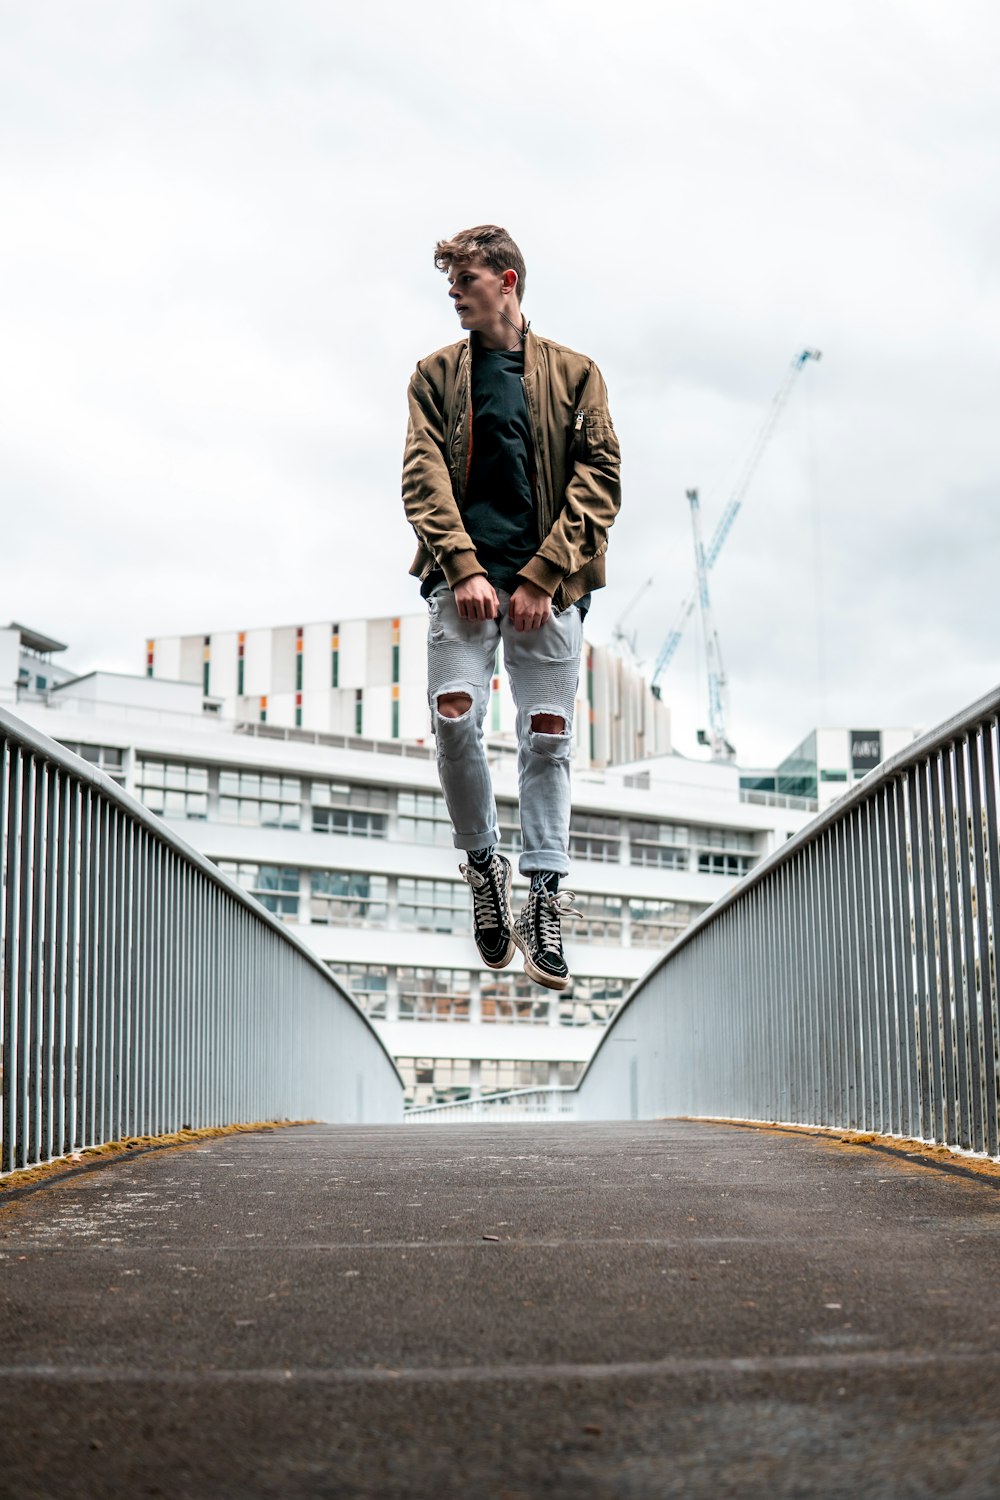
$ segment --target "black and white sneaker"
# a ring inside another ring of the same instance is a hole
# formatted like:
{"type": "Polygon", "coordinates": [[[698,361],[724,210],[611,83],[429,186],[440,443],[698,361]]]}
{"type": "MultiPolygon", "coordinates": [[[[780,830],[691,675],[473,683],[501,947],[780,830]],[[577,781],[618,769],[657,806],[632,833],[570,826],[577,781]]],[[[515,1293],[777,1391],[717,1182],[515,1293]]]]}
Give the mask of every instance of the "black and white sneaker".
{"type": "Polygon", "coordinates": [[[510,901],[511,883],[511,865],[503,855],[494,852],[487,866],[479,870],[472,864],[460,864],[460,873],[471,887],[473,894],[474,938],[482,960],[490,968],[499,969],[508,965],[514,956],[515,946],[512,934],[513,921],[510,901]]]}
{"type": "Polygon", "coordinates": [[[514,922],[513,939],[524,955],[524,969],[529,978],[541,985],[556,990],[566,989],[571,977],[562,949],[561,918],[570,915],[582,915],[572,904],[576,897],[571,891],[553,892],[533,885],[523,908],[514,922]]]}

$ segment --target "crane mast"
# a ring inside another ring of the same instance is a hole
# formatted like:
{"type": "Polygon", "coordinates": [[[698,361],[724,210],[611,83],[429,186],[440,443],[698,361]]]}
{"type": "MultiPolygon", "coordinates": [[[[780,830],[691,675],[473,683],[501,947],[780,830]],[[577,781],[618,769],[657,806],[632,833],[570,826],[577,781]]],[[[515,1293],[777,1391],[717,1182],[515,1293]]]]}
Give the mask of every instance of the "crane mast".
{"type": "MultiPolygon", "coordinates": [[[[785,408],[797,379],[807,362],[821,360],[821,351],[807,347],[794,357],[772,401],[765,419],[755,437],[734,489],[713,534],[705,556],[705,569],[712,569],[740,509],[755,472],[785,408]]],[[[652,689],[656,690],[660,677],[672,659],[681,641],[686,624],[699,598],[698,583],[685,598],[674,623],[658,655],[650,681],[652,689]]]]}
{"type": "Polygon", "coordinates": [[[690,489],[685,492],[689,501],[696,564],[697,592],[705,641],[709,706],[709,740],[713,760],[730,761],[735,758],[735,752],[727,737],[723,701],[725,682],[720,646],[712,612],[708,583],[706,555],[701,532],[701,512],[698,489],[690,489]]]}

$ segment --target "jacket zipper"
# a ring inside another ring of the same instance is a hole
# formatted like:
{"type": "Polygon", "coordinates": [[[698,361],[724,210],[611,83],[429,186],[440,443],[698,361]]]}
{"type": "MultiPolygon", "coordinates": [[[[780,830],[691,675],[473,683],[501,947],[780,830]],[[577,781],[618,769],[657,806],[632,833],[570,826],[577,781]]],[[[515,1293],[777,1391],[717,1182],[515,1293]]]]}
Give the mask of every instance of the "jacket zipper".
{"type": "Polygon", "coordinates": [[[544,467],[541,462],[543,448],[537,410],[525,377],[522,374],[521,381],[531,419],[532,440],[534,451],[534,473],[533,478],[538,516],[539,536],[543,537],[547,535],[554,521],[544,478],[544,467]]]}
{"type": "Polygon", "coordinates": [[[466,495],[469,469],[471,464],[471,382],[469,361],[467,355],[463,362],[460,388],[459,407],[454,434],[451,441],[450,452],[458,495],[459,509],[463,508],[466,495]]]}

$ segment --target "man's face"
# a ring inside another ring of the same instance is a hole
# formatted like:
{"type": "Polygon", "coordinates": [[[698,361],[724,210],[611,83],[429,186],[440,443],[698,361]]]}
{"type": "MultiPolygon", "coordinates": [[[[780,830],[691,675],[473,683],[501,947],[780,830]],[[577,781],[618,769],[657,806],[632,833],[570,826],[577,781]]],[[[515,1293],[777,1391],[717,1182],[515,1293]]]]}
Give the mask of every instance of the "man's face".
{"type": "Polygon", "coordinates": [[[504,293],[504,276],[475,261],[452,266],[449,276],[449,295],[452,299],[462,326],[466,331],[485,332],[496,326],[501,308],[507,311],[510,296],[504,293]]]}

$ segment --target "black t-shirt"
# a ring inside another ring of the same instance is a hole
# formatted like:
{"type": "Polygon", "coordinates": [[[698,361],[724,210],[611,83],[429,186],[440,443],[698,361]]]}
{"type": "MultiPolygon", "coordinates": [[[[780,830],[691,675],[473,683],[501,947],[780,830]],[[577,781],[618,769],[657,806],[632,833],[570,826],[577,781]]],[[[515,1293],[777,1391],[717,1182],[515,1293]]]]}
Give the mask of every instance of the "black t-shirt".
{"type": "Polygon", "coordinates": [[[537,552],[539,541],[532,485],[533,449],[528,408],[522,377],[525,363],[521,346],[513,350],[474,350],[471,380],[472,419],[472,450],[463,517],[467,531],[475,543],[477,555],[494,586],[511,592],[521,567],[537,552]]]}
{"type": "MultiPolygon", "coordinates": [[[[513,593],[522,567],[538,552],[539,538],[532,483],[533,451],[528,405],[523,382],[524,359],[522,346],[512,350],[491,350],[474,343],[471,378],[472,431],[470,464],[463,515],[464,526],[475,546],[477,556],[494,588],[513,593]]],[[[425,578],[421,591],[425,598],[445,581],[443,572],[436,568],[425,578]]],[[[579,605],[584,613],[590,601],[588,595],[579,605]]]]}
{"type": "MultiPolygon", "coordinates": [[[[470,463],[462,523],[475,546],[477,556],[493,586],[511,593],[516,586],[519,570],[537,552],[539,541],[531,478],[533,454],[528,407],[523,382],[523,349],[488,350],[476,345],[473,350],[471,381],[472,429],[470,463]]],[[[444,574],[436,568],[425,581],[421,591],[426,596],[444,581],[444,574]]]]}

